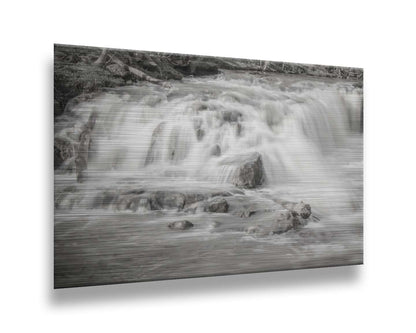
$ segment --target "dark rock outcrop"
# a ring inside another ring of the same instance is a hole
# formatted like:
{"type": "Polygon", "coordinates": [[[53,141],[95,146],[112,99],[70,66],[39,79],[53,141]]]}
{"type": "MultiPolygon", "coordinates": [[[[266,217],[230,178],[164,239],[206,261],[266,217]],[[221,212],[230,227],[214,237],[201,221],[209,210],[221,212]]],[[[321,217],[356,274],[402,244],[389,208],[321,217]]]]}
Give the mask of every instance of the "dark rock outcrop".
{"type": "Polygon", "coordinates": [[[261,155],[258,153],[253,153],[245,159],[241,165],[237,170],[233,178],[233,183],[237,186],[247,188],[254,188],[259,186],[263,184],[265,177],[263,163],[261,155]]]}
{"type": "Polygon", "coordinates": [[[189,221],[186,220],[182,221],[177,221],[169,223],[168,226],[170,229],[177,230],[186,230],[192,228],[194,225],[189,221]]]}

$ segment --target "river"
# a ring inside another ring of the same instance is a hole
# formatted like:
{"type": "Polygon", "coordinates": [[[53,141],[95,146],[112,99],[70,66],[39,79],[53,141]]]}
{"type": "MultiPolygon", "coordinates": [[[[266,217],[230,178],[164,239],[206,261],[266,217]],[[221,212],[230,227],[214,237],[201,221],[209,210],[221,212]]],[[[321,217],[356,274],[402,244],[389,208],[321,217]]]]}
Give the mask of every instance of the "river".
{"type": "Polygon", "coordinates": [[[218,76],[187,78],[161,86],[141,82],[136,85],[108,90],[91,100],[82,102],[55,120],[55,137],[75,142],[83,126],[93,113],[97,115],[91,141],[84,182],[78,183],[70,165],[64,165],[55,171],[55,287],[64,287],[253,272],[339,265],[360,264],[363,259],[363,175],[362,90],[353,81],[273,74],[225,71],[218,76]],[[131,205],[120,207],[112,196],[105,205],[106,193],[127,193],[131,196],[158,190],[179,193],[203,193],[226,192],[230,207],[229,213],[221,213],[180,209],[153,209],[141,198],[133,209],[131,205]],[[310,204],[313,213],[304,227],[282,233],[247,233],[247,226],[267,225],[283,202],[301,202],[310,204]],[[231,183],[243,156],[253,153],[260,154],[264,169],[264,182],[255,188],[238,188],[231,183]],[[187,230],[171,230],[167,224],[178,220],[188,220],[195,226],[187,230]],[[243,218],[234,212],[248,205],[255,208],[253,215],[243,218]]]}

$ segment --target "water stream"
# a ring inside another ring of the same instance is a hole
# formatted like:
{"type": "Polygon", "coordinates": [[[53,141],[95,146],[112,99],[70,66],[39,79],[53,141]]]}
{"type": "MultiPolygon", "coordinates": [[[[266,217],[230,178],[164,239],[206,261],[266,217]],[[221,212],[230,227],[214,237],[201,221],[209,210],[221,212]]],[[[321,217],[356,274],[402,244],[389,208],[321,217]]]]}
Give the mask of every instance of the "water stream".
{"type": "Polygon", "coordinates": [[[98,116],[92,134],[85,180],[78,184],[70,165],[62,165],[55,173],[55,286],[70,286],[235,273],[362,263],[363,140],[362,129],[362,90],[349,81],[295,76],[227,71],[219,75],[170,82],[170,86],[159,86],[142,82],[137,85],[110,90],[89,101],[78,104],[74,109],[58,118],[55,125],[56,138],[75,142],[92,112],[98,116]],[[232,208],[236,208],[240,201],[251,203],[259,209],[273,207],[281,201],[306,202],[311,205],[314,218],[303,228],[276,235],[252,235],[245,232],[245,225],[265,222],[273,213],[257,213],[245,220],[230,213],[187,212],[169,209],[153,210],[143,204],[133,211],[116,209],[114,205],[97,207],[97,197],[108,191],[139,191],[137,189],[185,192],[229,191],[232,208]],[[260,153],[264,168],[264,183],[253,189],[237,189],[232,182],[244,156],[252,153],[260,153]],[[177,232],[167,228],[168,223],[179,219],[192,221],[193,229],[177,232]]]}

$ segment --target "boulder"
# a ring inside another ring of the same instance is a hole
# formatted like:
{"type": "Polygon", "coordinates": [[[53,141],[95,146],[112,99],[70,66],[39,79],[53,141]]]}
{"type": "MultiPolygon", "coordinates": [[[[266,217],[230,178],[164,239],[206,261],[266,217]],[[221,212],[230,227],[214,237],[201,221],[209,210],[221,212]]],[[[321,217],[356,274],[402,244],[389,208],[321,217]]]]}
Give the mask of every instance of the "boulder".
{"type": "Polygon", "coordinates": [[[241,164],[236,171],[232,181],[234,185],[241,187],[248,188],[255,188],[263,184],[265,178],[262,158],[260,154],[256,152],[245,158],[241,164]]]}
{"type": "Polygon", "coordinates": [[[178,211],[183,209],[185,204],[185,195],[181,193],[176,192],[164,191],[157,191],[151,195],[150,200],[150,206],[152,210],[171,209],[177,209],[178,211]]]}
{"type": "Polygon", "coordinates": [[[205,207],[205,211],[219,213],[227,213],[229,208],[229,204],[228,203],[224,198],[217,197],[212,199],[207,202],[207,206],[205,207]]]}
{"type": "Polygon", "coordinates": [[[178,221],[172,222],[168,224],[168,227],[173,230],[186,230],[192,228],[194,225],[190,222],[186,220],[182,221],[178,221]]]}
{"type": "Polygon", "coordinates": [[[285,211],[280,211],[275,218],[273,224],[272,222],[272,227],[271,232],[274,234],[280,234],[288,231],[295,228],[298,225],[299,221],[296,217],[293,216],[289,210],[283,210],[285,211]]]}

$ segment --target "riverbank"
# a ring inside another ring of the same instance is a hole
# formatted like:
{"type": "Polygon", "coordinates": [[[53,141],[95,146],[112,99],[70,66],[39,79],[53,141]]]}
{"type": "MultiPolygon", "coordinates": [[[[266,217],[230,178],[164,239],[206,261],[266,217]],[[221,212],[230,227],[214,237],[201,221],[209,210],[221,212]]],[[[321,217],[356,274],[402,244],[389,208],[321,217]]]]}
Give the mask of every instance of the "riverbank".
{"type": "Polygon", "coordinates": [[[266,73],[295,74],[316,77],[324,77],[344,79],[357,81],[356,86],[362,88],[363,69],[355,68],[301,64],[269,61],[187,55],[169,53],[147,52],[66,45],[54,44],[54,116],[58,116],[78,103],[92,98],[100,91],[110,88],[132,85],[139,81],[149,81],[156,84],[161,84],[170,80],[180,80],[184,77],[195,77],[218,74],[223,70],[242,70],[266,73]]]}

